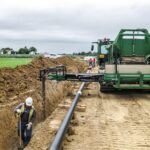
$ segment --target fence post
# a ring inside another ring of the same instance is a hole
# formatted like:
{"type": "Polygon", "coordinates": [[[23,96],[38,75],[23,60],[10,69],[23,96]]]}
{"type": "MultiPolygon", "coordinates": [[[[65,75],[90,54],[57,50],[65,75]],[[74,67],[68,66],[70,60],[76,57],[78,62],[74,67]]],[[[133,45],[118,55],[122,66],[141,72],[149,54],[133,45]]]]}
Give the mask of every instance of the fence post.
{"type": "Polygon", "coordinates": [[[45,104],[46,106],[45,99],[46,99],[45,92],[45,83],[46,79],[45,75],[42,79],[42,98],[43,112],[43,121],[46,117],[46,111],[45,106],[46,108],[45,104]]]}

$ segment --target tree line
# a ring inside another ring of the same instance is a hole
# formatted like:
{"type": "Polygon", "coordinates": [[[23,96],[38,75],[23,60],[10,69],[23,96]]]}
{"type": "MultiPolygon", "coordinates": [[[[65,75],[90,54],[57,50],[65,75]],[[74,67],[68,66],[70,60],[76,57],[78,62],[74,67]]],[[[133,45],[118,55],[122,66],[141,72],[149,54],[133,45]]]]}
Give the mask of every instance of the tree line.
{"type": "Polygon", "coordinates": [[[97,52],[90,52],[92,51],[86,52],[82,51],[82,52],[75,53],[74,51],[73,55],[75,55],[88,56],[97,56],[97,52]]]}
{"type": "Polygon", "coordinates": [[[37,53],[37,49],[36,48],[32,46],[33,47],[27,48],[26,46],[23,48],[21,48],[17,51],[13,50],[13,49],[8,47],[4,48],[3,47],[0,51],[1,52],[4,54],[9,54],[7,53],[12,54],[31,54],[33,52],[35,55],[37,53]]]}

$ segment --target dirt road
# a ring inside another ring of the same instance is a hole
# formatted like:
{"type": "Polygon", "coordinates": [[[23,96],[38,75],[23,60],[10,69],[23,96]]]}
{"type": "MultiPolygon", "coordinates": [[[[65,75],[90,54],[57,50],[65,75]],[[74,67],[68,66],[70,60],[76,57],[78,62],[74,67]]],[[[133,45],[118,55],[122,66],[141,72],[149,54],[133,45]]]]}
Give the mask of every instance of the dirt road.
{"type": "Polygon", "coordinates": [[[86,94],[81,99],[81,104],[86,105],[86,112],[76,112],[76,115],[79,122],[78,126],[73,127],[76,134],[69,137],[71,140],[64,142],[64,150],[150,150],[150,93],[130,92],[128,91],[116,93],[99,93],[99,87],[98,83],[93,83],[88,86],[89,90],[86,90],[86,94]]]}

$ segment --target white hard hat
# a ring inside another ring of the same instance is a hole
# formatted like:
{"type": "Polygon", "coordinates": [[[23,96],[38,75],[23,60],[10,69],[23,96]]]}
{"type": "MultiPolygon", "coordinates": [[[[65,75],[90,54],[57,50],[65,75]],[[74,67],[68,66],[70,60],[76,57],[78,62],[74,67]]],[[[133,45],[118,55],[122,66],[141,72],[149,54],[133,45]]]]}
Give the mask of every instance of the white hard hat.
{"type": "Polygon", "coordinates": [[[28,106],[32,106],[33,102],[32,98],[30,97],[28,97],[25,102],[26,105],[28,106]]]}

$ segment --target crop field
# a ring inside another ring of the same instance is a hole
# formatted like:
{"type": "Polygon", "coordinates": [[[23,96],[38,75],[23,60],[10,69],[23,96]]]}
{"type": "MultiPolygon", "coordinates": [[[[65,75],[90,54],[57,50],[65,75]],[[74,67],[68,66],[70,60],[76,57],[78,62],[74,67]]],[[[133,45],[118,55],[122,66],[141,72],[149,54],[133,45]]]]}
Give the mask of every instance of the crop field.
{"type": "Polygon", "coordinates": [[[32,58],[0,58],[0,68],[8,67],[15,68],[16,66],[23,65],[30,63],[32,60],[32,58]]]}

